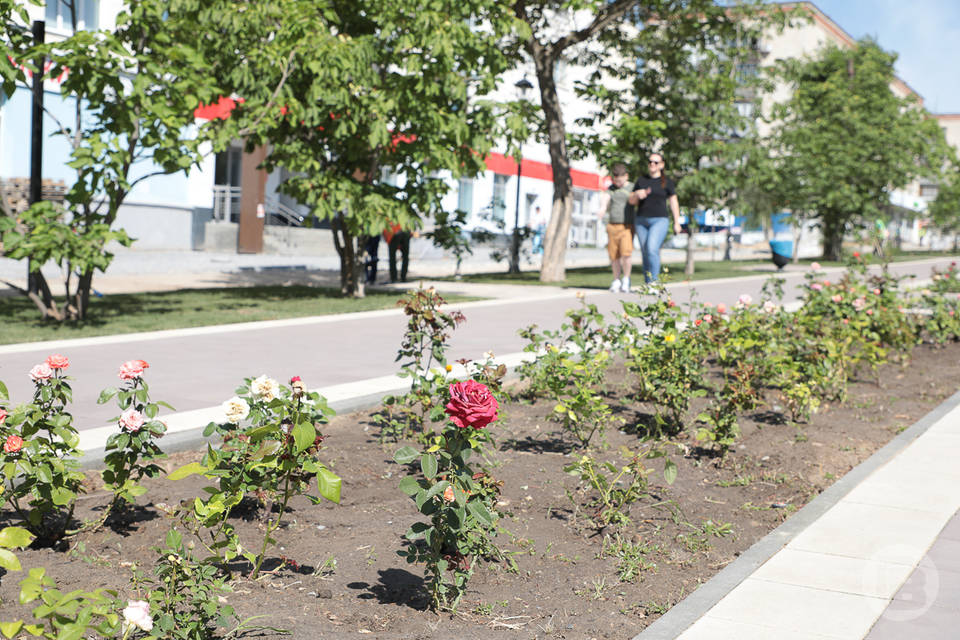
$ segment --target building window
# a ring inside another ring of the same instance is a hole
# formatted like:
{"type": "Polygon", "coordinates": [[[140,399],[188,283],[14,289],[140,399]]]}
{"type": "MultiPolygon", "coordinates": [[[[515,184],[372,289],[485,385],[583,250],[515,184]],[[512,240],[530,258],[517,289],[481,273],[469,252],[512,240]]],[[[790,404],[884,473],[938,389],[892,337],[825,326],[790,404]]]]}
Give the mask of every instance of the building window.
{"type": "Polygon", "coordinates": [[[459,181],[458,202],[457,209],[464,212],[469,215],[473,213],[473,190],[474,180],[471,178],[462,177],[459,181]]]}
{"type": "MultiPolygon", "coordinates": [[[[47,28],[62,31],[73,31],[73,15],[69,4],[64,0],[47,0],[45,18],[47,28]]],[[[94,30],[98,28],[99,0],[73,0],[76,8],[76,30],[94,30]]]]}
{"type": "Polygon", "coordinates": [[[938,192],[938,185],[934,184],[920,184],[920,197],[925,199],[932,200],[936,199],[938,192]]]}
{"type": "Polygon", "coordinates": [[[506,208],[506,193],[507,183],[511,176],[499,174],[494,174],[492,210],[493,220],[504,220],[506,208]]]}

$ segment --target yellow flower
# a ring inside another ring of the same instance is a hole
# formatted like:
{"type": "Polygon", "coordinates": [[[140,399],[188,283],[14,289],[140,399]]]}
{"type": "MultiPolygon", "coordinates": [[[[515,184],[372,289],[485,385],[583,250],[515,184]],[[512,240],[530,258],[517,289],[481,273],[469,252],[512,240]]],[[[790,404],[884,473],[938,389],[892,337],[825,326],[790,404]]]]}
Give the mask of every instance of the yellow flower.
{"type": "Polygon", "coordinates": [[[676,335],[671,333],[669,333],[664,336],[664,341],[667,343],[674,343],[676,340],[676,335]]]}
{"type": "Polygon", "coordinates": [[[445,368],[448,373],[452,371],[452,365],[448,364],[447,364],[445,368]]]}

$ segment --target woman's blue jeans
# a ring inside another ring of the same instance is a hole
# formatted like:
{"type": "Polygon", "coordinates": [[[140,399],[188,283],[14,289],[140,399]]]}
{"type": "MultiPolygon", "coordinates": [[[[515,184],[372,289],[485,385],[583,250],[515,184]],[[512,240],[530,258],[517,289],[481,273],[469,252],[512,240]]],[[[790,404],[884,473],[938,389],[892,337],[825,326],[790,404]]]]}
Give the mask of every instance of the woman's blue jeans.
{"type": "Polygon", "coordinates": [[[660,249],[665,239],[668,229],[669,218],[663,217],[638,217],[636,219],[636,233],[640,244],[645,282],[649,283],[657,281],[661,267],[660,258],[660,249]]]}

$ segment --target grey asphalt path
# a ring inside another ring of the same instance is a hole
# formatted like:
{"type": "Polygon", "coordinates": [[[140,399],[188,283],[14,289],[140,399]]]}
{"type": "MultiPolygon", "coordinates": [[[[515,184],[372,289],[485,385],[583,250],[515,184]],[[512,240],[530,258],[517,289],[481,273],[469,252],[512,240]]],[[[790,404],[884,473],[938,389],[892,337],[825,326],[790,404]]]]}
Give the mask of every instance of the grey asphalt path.
{"type": "MultiPolygon", "coordinates": [[[[149,363],[148,379],[153,399],[167,401],[180,412],[215,406],[231,396],[243,377],[266,374],[282,381],[299,374],[312,389],[375,378],[397,372],[396,353],[406,322],[399,309],[364,313],[111,337],[40,344],[0,346],[0,379],[7,384],[14,404],[29,399],[33,386],[26,373],[52,353],[62,353],[71,359],[70,375],[75,379],[73,413],[79,430],[102,426],[117,413],[112,405],[98,406],[95,402],[101,388],[118,385],[117,370],[122,361],[141,358],[149,363]]],[[[516,330],[532,323],[552,330],[562,323],[565,311],[578,305],[574,290],[545,287],[511,287],[514,298],[460,304],[468,321],[454,332],[449,352],[451,359],[478,358],[489,349],[499,356],[522,351],[524,344],[516,330]]],[[[668,289],[680,304],[694,296],[701,301],[732,305],[743,292],[757,299],[766,276],[752,276],[743,278],[671,284],[668,289]]],[[[950,261],[949,257],[891,265],[896,274],[928,278],[932,266],[945,267],[950,261]]],[[[620,310],[623,299],[640,300],[635,294],[614,294],[593,290],[586,294],[605,313],[620,310]]],[[[803,280],[803,269],[785,272],[787,301],[795,299],[803,280]]],[[[446,282],[437,285],[469,292],[469,284],[446,282]]],[[[842,270],[827,270],[823,277],[837,277],[842,270]]]]}

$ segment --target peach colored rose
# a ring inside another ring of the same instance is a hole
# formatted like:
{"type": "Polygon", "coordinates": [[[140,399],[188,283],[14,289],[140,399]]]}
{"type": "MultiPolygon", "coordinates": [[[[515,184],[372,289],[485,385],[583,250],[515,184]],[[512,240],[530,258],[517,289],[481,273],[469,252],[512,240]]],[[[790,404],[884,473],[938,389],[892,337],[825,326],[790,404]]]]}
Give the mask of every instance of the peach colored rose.
{"type": "Polygon", "coordinates": [[[145,422],[143,414],[133,408],[129,408],[121,414],[118,421],[120,427],[124,430],[131,432],[135,432],[139,431],[145,422]]]}
{"type": "Polygon", "coordinates": [[[0,409],[0,425],[2,425],[5,421],[8,415],[9,415],[7,411],[1,408],[0,409]]]}
{"type": "Polygon", "coordinates": [[[69,359],[65,356],[58,354],[54,354],[47,357],[46,363],[52,370],[65,369],[69,366],[69,359]]]}
{"type": "Polygon", "coordinates": [[[707,323],[712,323],[713,317],[711,314],[705,314],[703,317],[703,321],[707,323]]]}
{"type": "Polygon", "coordinates": [[[840,303],[842,300],[842,296],[838,294],[834,295],[831,299],[834,303],[840,303]]]}
{"type": "Polygon", "coordinates": [[[28,374],[31,379],[36,383],[41,383],[46,381],[53,377],[53,371],[49,365],[45,362],[33,367],[28,374]]]}
{"type": "Polygon", "coordinates": [[[16,453],[20,451],[24,443],[22,437],[15,435],[9,435],[6,440],[3,447],[4,453],[16,453]]]}
{"type": "Polygon", "coordinates": [[[724,314],[727,310],[727,306],[723,303],[719,303],[716,305],[716,309],[719,314],[724,314]]]}
{"type": "Polygon", "coordinates": [[[443,499],[447,502],[451,503],[455,500],[455,496],[453,487],[452,485],[447,487],[444,491],[443,495],[443,499]]]}
{"type": "Polygon", "coordinates": [[[812,262],[810,266],[813,271],[818,271],[822,268],[819,262],[812,262]]]}
{"type": "Polygon", "coordinates": [[[150,366],[144,360],[131,360],[123,363],[120,367],[118,377],[124,380],[132,380],[140,378],[143,374],[144,370],[150,366]]]}
{"type": "Polygon", "coordinates": [[[749,306],[752,302],[752,297],[748,294],[741,294],[738,299],[738,306],[749,306]]]}

